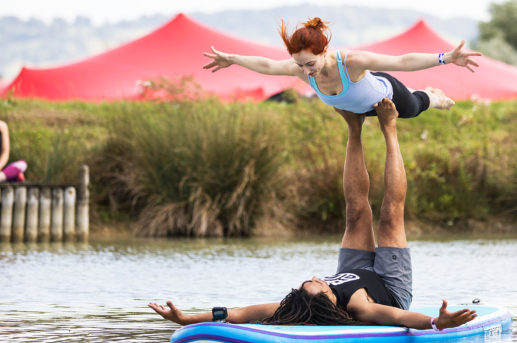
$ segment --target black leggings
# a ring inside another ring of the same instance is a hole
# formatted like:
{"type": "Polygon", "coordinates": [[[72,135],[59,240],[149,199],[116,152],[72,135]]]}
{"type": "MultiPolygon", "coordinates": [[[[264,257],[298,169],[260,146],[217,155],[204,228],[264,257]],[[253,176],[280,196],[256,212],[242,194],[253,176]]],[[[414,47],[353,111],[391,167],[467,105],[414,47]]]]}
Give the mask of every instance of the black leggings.
{"type": "MultiPolygon", "coordinates": [[[[392,100],[398,110],[400,118],[412,118],[417,116],[422,112],[429,108],[430,102],[429,96],[424,91],[414,91],[413,93],[408,90],[404,84],[394,77],[386,73],[380,72],[372,72],[372,75],[386,78],[391,83],[393,90],[393,98],[392,100]]],[[[366,113],[367,116],[377,116],[375,109],[366,113]]]]}

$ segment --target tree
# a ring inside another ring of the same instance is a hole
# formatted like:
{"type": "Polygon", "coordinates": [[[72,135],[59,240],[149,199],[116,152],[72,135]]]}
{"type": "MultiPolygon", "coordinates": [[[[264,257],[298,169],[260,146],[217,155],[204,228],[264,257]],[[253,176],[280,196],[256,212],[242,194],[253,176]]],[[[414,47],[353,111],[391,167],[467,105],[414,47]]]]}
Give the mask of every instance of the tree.
{"type": "Polygon", "coordinates": [[[517,64],[517,0],[510,0],[503,3],[492,3],[489,10],[492,18],[487,22],[480,22],[479,26],[480,34],[479,40],[475,47],[484,54],[511,64],[517,64]]]}
{"type": "Polygon", "coordinates": [[[490,57],[509,64],[517,65],[517,50],[512,47],[503,37],[502,34],[498,33],[493,37],[487,40],[481,40],[476,43],[475,49],[490,57]]]}
{"type": "Polygon", "coordinates": [[[492,38],[499,33],[498,32],[502,33],[505,40],[517,50],[517,0],[510,0],[501,4],[493,3],[490,6],[490,10],[491,18],[489,22],[480,22],[480,36],[481,40],[487,40],[492,38]]]}

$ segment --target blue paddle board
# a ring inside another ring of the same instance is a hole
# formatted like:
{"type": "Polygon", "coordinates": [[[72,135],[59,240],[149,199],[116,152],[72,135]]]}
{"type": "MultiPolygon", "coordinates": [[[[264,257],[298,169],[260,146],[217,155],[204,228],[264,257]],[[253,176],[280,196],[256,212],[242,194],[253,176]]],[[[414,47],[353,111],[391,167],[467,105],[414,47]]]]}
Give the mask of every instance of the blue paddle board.
{"type": "MultiPolygon", "coordinates": [[[[441,331],[408,329],[403,327],[389,326],[302,326],[216,323],[203,323],[188,325],[176,331],[172,336],[170,342],[180,343],[187,342],[228,342],[232,343],[259,342],[280,342],[284,343],[305,342],[369,342],[373,343],[380,342],[440,342],[449,341],[482,342],[486,340],[491,340],[511,332],[512,317],[509,311],[502,308],[483,306],[468,306],[468,308],[476,310],[478,315],[476,319],[459,327],[446,329],[441,331]]],[[[422,308],[411,308],[412,311],[423,313],[430,316],[437,316],[440,309],[433,307],[426,307],[422,308]]],[[[448,310],[452,312],[465,308],[464,306],[449,306],[448,310]]]]}

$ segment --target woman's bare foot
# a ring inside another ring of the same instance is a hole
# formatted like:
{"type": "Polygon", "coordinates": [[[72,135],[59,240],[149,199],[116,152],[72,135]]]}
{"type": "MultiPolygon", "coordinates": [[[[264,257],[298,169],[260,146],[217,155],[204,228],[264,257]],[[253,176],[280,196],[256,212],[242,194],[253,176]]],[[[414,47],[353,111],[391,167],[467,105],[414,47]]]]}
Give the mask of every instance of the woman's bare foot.
{"type": "Polygon", "coordinates": [[[384,98],[383,100],[378,103],[374,105],[377,115],[379,121],[382,129],[392,126],[396,126],[396,120],[399,114],[394,103],[388,98],[384,98]]]}
{"type": "Polygon", "coordinates": [[[454,101],[445,95],[443,91],[437,88],[427,87],[424,91],[429,95],[430,101],[430,108],[445,109],[450,109],[455,103],[454,101]]]}

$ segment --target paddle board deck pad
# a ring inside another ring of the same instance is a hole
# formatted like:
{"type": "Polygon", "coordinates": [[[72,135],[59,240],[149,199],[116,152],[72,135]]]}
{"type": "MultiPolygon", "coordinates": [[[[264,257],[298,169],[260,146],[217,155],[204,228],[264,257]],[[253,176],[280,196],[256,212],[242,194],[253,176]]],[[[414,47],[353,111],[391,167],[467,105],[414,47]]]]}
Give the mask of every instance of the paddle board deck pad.
{"type": "MultiPolygon", "coordinates": [[[[450,341],[479,342],[490,341],[505,334],[511,334],[512,317],[509,311],[502,308],[483,306],[449,306],[448,310],[452,312],[468,307],[477,311],[478,317],[472,321],[461,326],[440,331],[431,330],[417,330],[391,326],[308,326],[271,325],[249,324],[235,324],[211,322],[188,325],[176,331],[172,336],[170,342],[180,343],[187,342],[228,342],[232,343],[259,342],[281,342],[285,343],[304,342],[372,342],[441,342],[450,341]]],[[[421,308],[411,308],[412,311],[423,313],[430,316],[437,316],[440,309],[433,307],[425,307],[421,308]]]]}

